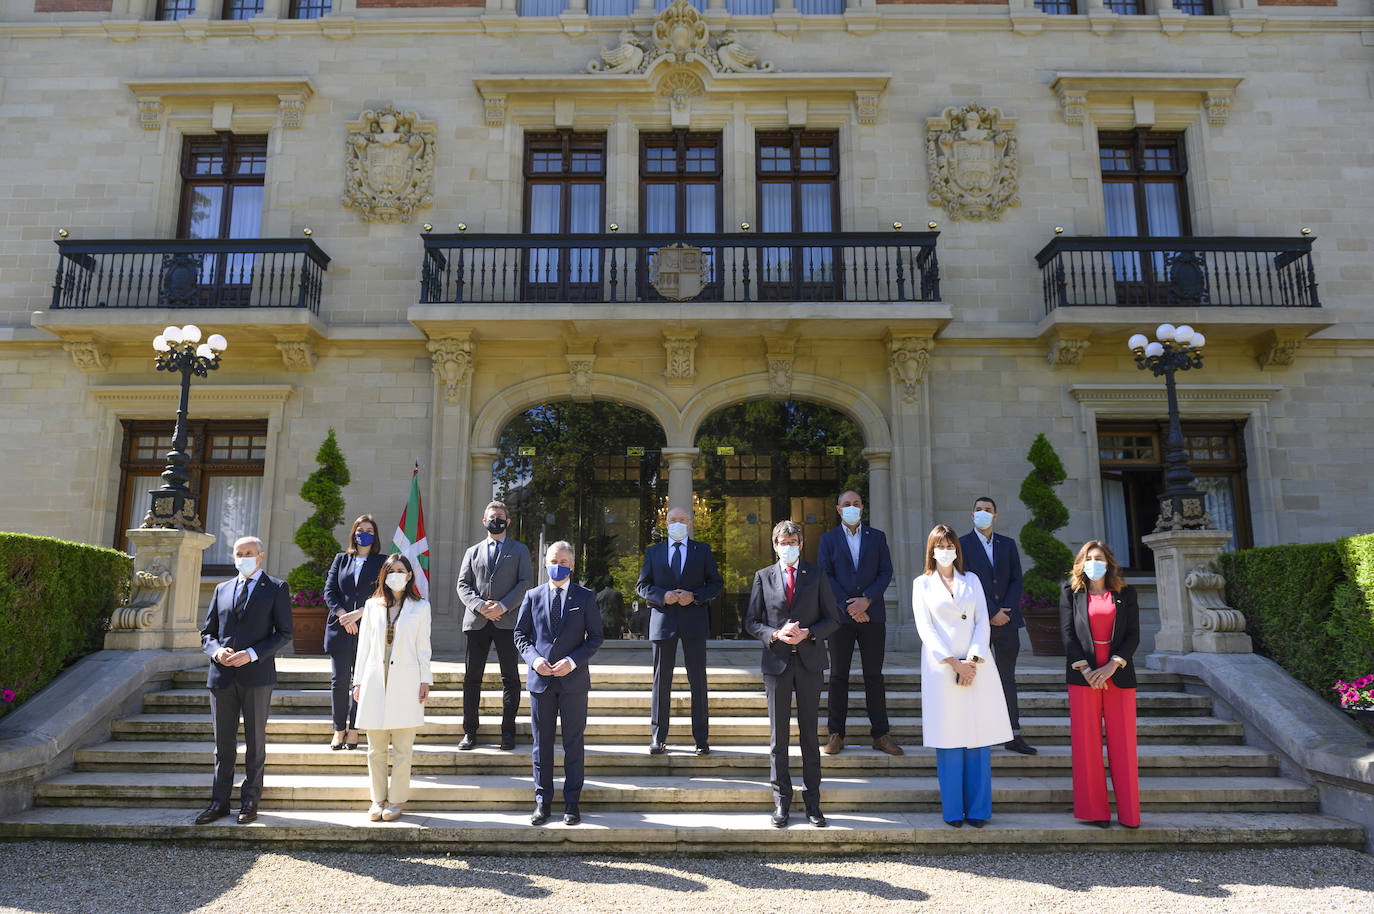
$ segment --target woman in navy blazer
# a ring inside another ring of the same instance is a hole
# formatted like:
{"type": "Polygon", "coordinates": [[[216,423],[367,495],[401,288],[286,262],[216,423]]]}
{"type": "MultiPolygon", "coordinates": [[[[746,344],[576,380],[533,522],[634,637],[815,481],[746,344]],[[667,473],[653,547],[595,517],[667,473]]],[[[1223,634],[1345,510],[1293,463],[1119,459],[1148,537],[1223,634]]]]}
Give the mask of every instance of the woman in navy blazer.
{"type": "Polygon", "coordinates": [[[350,690],[358,643],[358,627],[366,601],[378,588],[378,579],[383,560],[375,519],[371,515],[365,514],[355,520],[350,530],[348,549],[334,558],[327,576],[324,597],[328,611],[323,649],[331,658],[331,707],[333,722],[332,749],[356,749],[359,742],[356,724],[357,704],[350,694],[350,690]]]}

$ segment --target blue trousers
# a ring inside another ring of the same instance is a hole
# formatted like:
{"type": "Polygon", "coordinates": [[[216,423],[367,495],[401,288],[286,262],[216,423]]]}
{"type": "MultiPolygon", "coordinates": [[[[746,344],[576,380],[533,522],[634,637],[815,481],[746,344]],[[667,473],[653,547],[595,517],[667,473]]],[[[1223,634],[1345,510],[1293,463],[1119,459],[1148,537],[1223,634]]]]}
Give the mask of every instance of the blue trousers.
{"type": "Polygon", "coordinates": [[[551,805],[554,789],[554,769],[556,729],[561,718],[564,776],[563,793],[565,804],[577,806],[584,783],[585,731],[589,696],[587,692],[566,692],[557,688],[549,688],[541,692],[530,692],[531,721],[533,732],[532,760],[536,802],[541,806],[551,805]]]}
{"type": "Polygon", "coordinates": [[[965,819],[986,820],[991,818],[991,747],[936,749],[936,765],[944,820],[948,822],[961,821],[965,819]]]}

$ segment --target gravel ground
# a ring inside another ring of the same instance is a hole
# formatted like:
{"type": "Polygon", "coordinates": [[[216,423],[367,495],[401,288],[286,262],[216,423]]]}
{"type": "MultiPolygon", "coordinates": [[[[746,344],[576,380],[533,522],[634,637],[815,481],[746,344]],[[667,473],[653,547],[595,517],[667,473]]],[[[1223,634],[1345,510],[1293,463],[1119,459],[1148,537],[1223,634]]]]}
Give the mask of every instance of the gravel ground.
{"type": "Polygon", "coordinates": [[[192,912],[388,912],[543,912],[702,911],[864,914],[871,911],[933,912],[1044,911],[1216,914],[1220,912],[1331,912],[1368,914],[1374,910],[1374,856],[1336,848],[1237,850],[1218,852],[1069,853],[816,859],[736,856],[718,858],[475,857],[306,851],[287,853],[150,844],[23,842],[0,845],[5,875],[0,880],[0,911],[66,914],[188,914],[192,912]]]}

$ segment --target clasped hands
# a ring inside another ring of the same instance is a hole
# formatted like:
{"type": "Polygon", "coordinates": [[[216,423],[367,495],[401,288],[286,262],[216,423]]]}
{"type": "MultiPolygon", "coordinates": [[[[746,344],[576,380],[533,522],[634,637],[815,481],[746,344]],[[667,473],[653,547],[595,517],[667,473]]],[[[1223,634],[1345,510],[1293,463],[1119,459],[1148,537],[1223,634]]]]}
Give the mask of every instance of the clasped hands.
{"type": "Polygon", "coordinates": [[[774,632],[775,640],[791,645],[795,645],[807,639],[810,634],[809,628],[802,628],[797,620],[790,620],[774,632]]]}
{"type": "Polygon", "coordinates": [[[1009,610],[1006,608],[1001,608],[997,613],[990,618],[990,624],[994,626],[1002,626],[1007,624],[1010,620],[1009,610]]]}
{"type": "Polygon", "coordinates": [[[692,605],[695,601],[694,594],[690,591],[682,589],[674,589],[666,592],[664,598],[664,605],[692,605]]]}
{"type": "Polygon", "coordinates": [[[357,610],[341,613],[337,617],[338,621],[343,627],[346,632],[351,635],[357,635],[359,626],[357,625],[363,614],[362,608],[357,610]]]}
{"type": "Polygon", "coordinates": [[[216,663],[228,667],[241,667],[251,662],[252,658],[247,650],[237,651],[223,646],[216,653],[213,658],[216,663]]]}
{"type": "Polygon", "coordinates": [[[870,621],[867,611],[870,605],[870,599],[864,595],[858,597],[852,597],[847,600],[845,608],[847,612],[854,621],[862,623],[870,621]]]}
{"type": "Polygon", "coordinates": [[[1095,669],[1084,669],[1083,675],[1089,686],[1099,690],[1105,690],[1110,679],[1119,668],[1119,664],[1114,660],[1109,660],[1105,665],[1095,669]]]}
{"type": "Polygon", "coordinates": [[[574,670],[574,664],[570,659],[564,658],[551,665],[545,657],[538,657],[533,665],[534,670],[542,676],[564,677],[574,670]]]}
{"type": "Polygon", "coordinates": [[[496,621],[504,614],[505,608],[499,601],[489,600],[484,602],[479,606],[478,611],[482,616],[491,621],[496,621]]]}
{"type": "Polygon", "coordinates": [[[946,662],[953,668],[956,674],[956,684],[962,687],[970,687],[977,673],[977,664],[971,661],[967,661],[954,658],[947,658],[946,662]]]}

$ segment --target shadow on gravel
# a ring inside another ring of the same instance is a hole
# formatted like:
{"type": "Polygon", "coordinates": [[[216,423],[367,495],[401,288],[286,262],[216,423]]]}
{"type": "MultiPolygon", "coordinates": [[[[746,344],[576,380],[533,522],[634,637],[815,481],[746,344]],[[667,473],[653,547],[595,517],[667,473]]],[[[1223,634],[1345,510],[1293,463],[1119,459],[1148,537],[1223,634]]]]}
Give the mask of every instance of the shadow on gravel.
{"type": "MultiPolygon", "coordinates": [[[[898,901],[928,901],[931,896],[923,890],[897,886],[879,879],[844,875],[844,861],[837,861],[833,869],[825,872],[805,872],[788,865],[789,861],[768,858],[748,859],[736,858],[734,867],[728,872],[714,870],[700,861],[680,860],[679,867],[683,869],[703,868],[705,873],[719,879],[725,879],[744,889],[762,889],[783,888],[799,891],[834,892],[851,892],[879,899],[898,901]]],[[[798,858],[791,863],[814,866],[817,858],[798,858]]]]}

